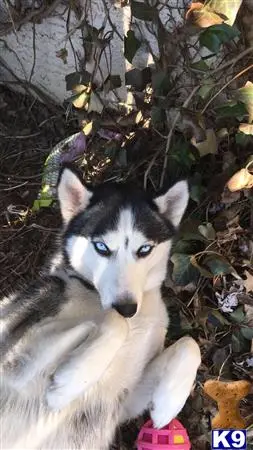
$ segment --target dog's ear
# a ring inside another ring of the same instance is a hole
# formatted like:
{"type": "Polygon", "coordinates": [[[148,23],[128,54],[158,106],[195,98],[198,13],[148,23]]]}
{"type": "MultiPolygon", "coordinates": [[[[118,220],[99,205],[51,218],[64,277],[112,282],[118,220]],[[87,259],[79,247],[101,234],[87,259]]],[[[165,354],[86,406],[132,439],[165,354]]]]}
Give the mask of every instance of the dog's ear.
{"type": "Polygon", "coordinates": [[[188,203],[189,198],[189,194],[188,183],[185,181],[180,181],[172,187],[164,194],[154,199],[155,202],[161,214],[165,215],[167,219],[171,221],[172,224],[176,227],[178,227],[180,223],[188,203]]]}
{"type": "Polygon", "coordinates": [[[92,192],[87,189],[83,184],[79,178],[70,168],[66,167],[62,171],[59,178],[58,185],[58,197],[60,205],[61,212],[65,225],[77,214],[83,210],[87,207],[92,196],[92,192]]]}

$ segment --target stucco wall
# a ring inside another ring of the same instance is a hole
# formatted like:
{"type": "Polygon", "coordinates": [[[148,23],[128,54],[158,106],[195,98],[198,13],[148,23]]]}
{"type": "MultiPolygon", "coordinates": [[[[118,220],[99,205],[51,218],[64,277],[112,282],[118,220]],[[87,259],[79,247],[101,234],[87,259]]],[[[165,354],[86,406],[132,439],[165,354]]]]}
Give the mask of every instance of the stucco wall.
{"type": "MultiPolygon", "coordinates": [[[[123,39],[130,26],[131,14],[129,6],[122,7],[114,1],[106,0],[106,9],[104,0],[82,0],[82,16],[78,19],[72,11],[68,25],[67,22],[69,11],[67,3],[60,3],[51,15],[40,23],[27,23],[18,30],[14,30],[6,35],[0,34],[0,55],[4,61],[18,77],[24,80],[29,80],[46,92],[58,102],[62,102],[69,94],[66,92],[65,75],[75,71],[85,64],[85,53],[82,38],[83,18],[96,28],[100,28],[104,23],[105,27],[104,34],[112,28],[105,14],[109,9],[110,18],[118,33],[114,31],[110,46],[106,49],[107,61],[103,53],[99,65],[103,77],[107,77],[108,71],[112,74],[119,74],[123,83],[125,71],[132,66],[126,62],[123,53],[123,39]],[[67,52],[65,63],[57,54],[60,50],[66,48],[67,52]],[[67,39],[70,35],[71,41],[67,39]]],[[[181,23],[185,4],[190,3],[185,0],[173,0],[168,2],[172,8],[173,20],[168,21],[167,26],[171,29],[181,23]]],[[[143,44],[137,53],[133,61],[135,67],[145,67],[147,63],[152,63],[152,58],[147,45],[143,44]]],[[[138,27],[134,29],[136,34],[140,33],[140,28],[153,53],[158,54],[157,42],[153,35],[148,32],[143,21],[139,21],[138,27]]],[[[0,0],[1,14],[1,19],[10,20],[9,14],[4,0],[0,0]]],[[[0,67],[0,79],[10,79],[11,75],[0,67]]],[[[119,96],[124,100],[126,96],[126,90],[123,86],[118,91],[119,96]]],[[[94,68],[94,60],[86,65],[86,69],[91,72],[94,68]]],[[[164,22],[168,20],[166,9],[160,15],[164,22]]],[[[95,77],[98,81],[101,77],[101,73],[97,69],[95,77]]]]}

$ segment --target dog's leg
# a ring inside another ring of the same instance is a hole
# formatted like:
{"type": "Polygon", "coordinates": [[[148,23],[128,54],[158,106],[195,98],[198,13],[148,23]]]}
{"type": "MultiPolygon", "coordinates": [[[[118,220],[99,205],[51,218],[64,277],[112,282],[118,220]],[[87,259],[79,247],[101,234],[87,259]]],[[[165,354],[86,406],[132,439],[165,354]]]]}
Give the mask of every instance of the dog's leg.
{"type": "Polygon", "coordinates": [[[1,369],[0,374],[8,385],[14,388],[19,389],[23,387],[39,373],[47,368],[51,364],[55,363],[60,360],[63,356],[96,332],[97,326],[92,322],[84,322],[77,325],[73,320],[53,320],[40,326],[28,334],[23,345],[18,348],[18,352],[14,351],[6,355],[6,358],[1,361],[1,369]]]}
{"type": "Polygon", "coordinates": [[[124,407],[122,418],[122,422],[138,416],[146,409],[150,409],[151,417],[154,423],[155,427],[160,428],[164,426],[172,420],[180,411],[183,407],[188,397],[193,386],[197,371],[201,361],[199,348],[196,342],[190,337],[184,337],[165,350],[150,363],[146,368],[143,376],[139,384],[126,400],[124,407]]]}
{"type": "Polygon", "coordinates": [[[106,316],[98,335],[91,341],[89,341],[89,345],[85,342],[75,349],[63,363],[59,366],[50,380],[46,396],[48,406],[54,410],[59,410],[77,398],[100,379],[123,344],[126,338],[128,330],[128,325],[126,320],[115,311],[110,311],[106,316]]]}

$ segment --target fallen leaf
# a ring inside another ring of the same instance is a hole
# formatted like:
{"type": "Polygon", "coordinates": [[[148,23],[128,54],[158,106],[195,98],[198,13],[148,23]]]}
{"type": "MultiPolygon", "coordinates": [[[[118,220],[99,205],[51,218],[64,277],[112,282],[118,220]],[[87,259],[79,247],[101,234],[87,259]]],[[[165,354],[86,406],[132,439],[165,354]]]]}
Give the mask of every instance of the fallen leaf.
{"type": "Polygon", "coordinates": [[[244,189],[250,189],[253,185],[253,174],[251,174],[247,168],[244,168],[234,174],[230,179],[227,184],[228,189],[232,192],[244,189]]]}
{"type": "Polygon", "coordinates": [[[238,97],[241,102],[245,104],[246,107],[249,114],[249,122],[251,123],[253,120],[253,84],[251,81],[247,81],[244,87],[240,88],[238,91],[238,97]]]}
{"type": "Polygon", "coordinates": [[[213,129],[207,129],[206,132],[206,140],[205,140],[201,142],[196,142],[196,140],[194,136],[191,140],[192,144],[197,148],[201,157],[206,155],[209,154],[215,154],[217,151],[217,140],[216,135],[213,129]]]}
{"type": "Polygon", "coordinates": [[[246,280],[243,281],[243,283],[247,293],[252,291],[253,293],[253,275],[247,271],[244,272],[246,276],[246,280]]]}

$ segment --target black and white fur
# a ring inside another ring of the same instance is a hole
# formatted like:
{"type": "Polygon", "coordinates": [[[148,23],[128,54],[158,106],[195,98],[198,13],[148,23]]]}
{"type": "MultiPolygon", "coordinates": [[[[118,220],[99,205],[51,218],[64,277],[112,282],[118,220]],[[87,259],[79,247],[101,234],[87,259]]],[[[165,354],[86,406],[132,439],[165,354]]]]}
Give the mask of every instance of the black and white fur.
{"type": "Polygon", "coordinates": [[[164,351],[164,340],[168,324],[168,316],[160,294],[160,288],[166,274],[166,268],[173,236],[180,222],[188,202],[188,190],[186,182],[179,182],[163,195],[152,199],[128,186],[106,184],[92,190],[86,188],[72,170],[64,168],[59,182],[58,195],[64,224],[60,248],[53,258],[50,270],[26,290],[4,299],[0,302],[1,324],[1,418],[1,449],[59,449],[108,450],[119,424],[140,414],[148,408],[156,427],[162,427],[180,412],[190,392],[200,363],[200,354],[198,346],[192,338],[186,336],[164,351]]]}

